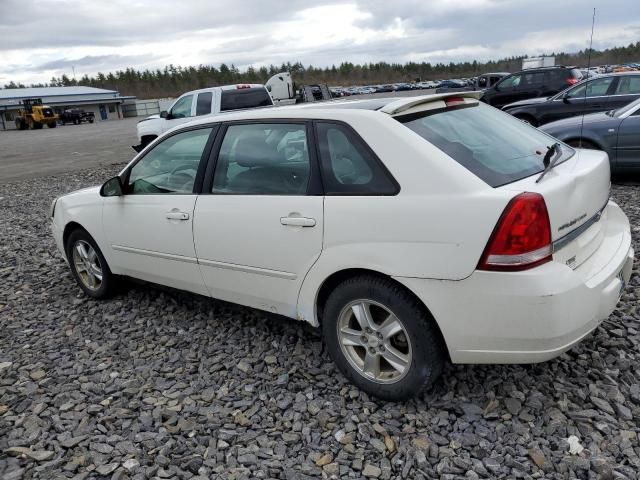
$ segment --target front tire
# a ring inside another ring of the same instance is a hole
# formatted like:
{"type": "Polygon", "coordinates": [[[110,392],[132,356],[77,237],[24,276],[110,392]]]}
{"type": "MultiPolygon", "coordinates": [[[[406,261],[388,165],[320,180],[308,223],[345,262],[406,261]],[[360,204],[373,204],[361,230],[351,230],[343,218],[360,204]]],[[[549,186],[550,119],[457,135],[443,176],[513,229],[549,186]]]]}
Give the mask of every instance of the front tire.
{"type": "Polygon", "coordinates": [[[66,252],[70,267],[74,278],[84,293],[93,298],[99,299],[108,298],[113,294],[115,286],[115,277],[111,272],[105,258],[93,238],[85,231],[81,229],[77,229],[70,234],[66,244],[66,252]]]}
{"type": "Polygon", "coordinates": [[[433,383],[441,373],[444,362],[444,350],[433,318],[425,308],[403,288],[390,280],[368,275],[363,275],[349,279],[340,284],[329,296],[325,304],[322,322],[323,335],[330,355],[342,373],[353,383],[365,392],[385,400],[398,401],[414,396],[426,385],[433,383]]]}

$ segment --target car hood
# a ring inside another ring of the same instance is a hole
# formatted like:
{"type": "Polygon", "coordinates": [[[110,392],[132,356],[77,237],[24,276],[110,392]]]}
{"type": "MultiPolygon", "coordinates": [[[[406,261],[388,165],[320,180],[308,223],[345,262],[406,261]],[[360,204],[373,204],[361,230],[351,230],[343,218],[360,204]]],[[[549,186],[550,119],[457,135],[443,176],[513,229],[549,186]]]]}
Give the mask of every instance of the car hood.
{"type": "Polygon", "coordinates": [[[62,195],[58,198],[69,198],[92,197],[99,196],[99,193],[101,186],[92,186],[94,187],[89,187],[78,190],[73,191],[62,195]]]}
{"type": "Polygon", "coordinates": [[[144,121],[148,120],[161,118],[159,114],[153,114],[155,115],[151,115],[139,121],[138,123],[144,122],[144,121]]]}
{"type": "Polygon", "coordinates": [[[551,97],[536,97],[538,98],[533,98],[519,101],[508,104],[503,107],[504,110],[516,107],[526,106],[531,105],[543,103],[547,102],[551,97]]]}
{"type": "Polygon", "coordinates": [[[602,122],[612,120],[612,117],[605,112],[600,112],[581,116],[577,116],[564,119],[549,123],[540,127],[541,130],[548,131],[569,128],[580,127],[582,124],[582,120],[584,117],[584,125],[591,125],[602,122]]]}

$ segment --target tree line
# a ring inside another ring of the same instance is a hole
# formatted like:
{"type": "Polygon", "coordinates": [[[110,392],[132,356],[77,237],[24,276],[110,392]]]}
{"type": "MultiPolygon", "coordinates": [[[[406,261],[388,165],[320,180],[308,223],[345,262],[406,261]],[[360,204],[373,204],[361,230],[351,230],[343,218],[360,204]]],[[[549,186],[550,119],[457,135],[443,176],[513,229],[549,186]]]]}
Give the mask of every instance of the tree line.
{"type": "MultiPolygon", "coordinates": [[[[305,66],[300,62],[266,66],[258,68],[250,67],[243,71],[232,65],[221,64],[218,68],[211,65],[204,65],[185,67],[170,65],[162,69],[140,71],[133,68],[107,73],[98,73],[94,76],[84,75],[78,80],[65,75],[54,77],[47,83],[29,85],[34,87],[82,85],[119,91],[123,95],[132,95],[141,99],[150,98],[175,97],[186,91],[213,86],[238,83],[264,83],[271,76],[282,71],[290,71],[297,85],[306,84],[325,83],[334,86],[364,85],[419,80],[435,80],[460,77],[470,77],[489,72],[514,72],[520,70],[524,56],[514,56],[493,61],[447,63],[409,62],[404,64],[383,62],[362,64],[347,62],[323,68],[305,66]]],[[[615,47],[603,50],[591,50],[591,65],[612,65],[640,61],[640,41],[624,47],[615,47]]],[[[556,64],[586,66],[588,61],[589,49],[574,53],[551,53],[556,59],[556,64]]],[[[23,88],[26,86],[12,81],[3,88],[23,88]]]]}

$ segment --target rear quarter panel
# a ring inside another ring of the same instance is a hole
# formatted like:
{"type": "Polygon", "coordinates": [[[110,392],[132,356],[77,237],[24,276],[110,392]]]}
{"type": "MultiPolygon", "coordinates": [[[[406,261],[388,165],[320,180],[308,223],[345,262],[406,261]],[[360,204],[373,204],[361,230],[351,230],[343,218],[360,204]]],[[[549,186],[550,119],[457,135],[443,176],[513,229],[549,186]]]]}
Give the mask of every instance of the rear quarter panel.
{"type": "Polygon", "coordinates": [[[468,277],[474,270],[490,235],[501,213],[513,194],[491,188],[441,151],[390,117],[375,121],[349,122],[376,153],[400,185],[400,192],[393,196],[326,196],[324,208],[324,234],[322,254],[307,276],[302,286],[299,301],[299,316],[314,323],[316,318],[315,307],[317,293],[324,281],[333,273],[350,268],[370,269],[390,276],[458,280],[468,277]]]}

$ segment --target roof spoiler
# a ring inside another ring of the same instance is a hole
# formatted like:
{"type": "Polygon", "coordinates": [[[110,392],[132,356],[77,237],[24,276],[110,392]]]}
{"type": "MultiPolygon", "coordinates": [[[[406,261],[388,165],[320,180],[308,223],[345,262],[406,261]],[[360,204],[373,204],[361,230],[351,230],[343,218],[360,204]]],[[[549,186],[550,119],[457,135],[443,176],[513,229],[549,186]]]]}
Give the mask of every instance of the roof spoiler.
{"type": "Polygon", "coordinates": [[[386,113],[393,116],[410,109],[431,103],[432,102],[450,97],[459,97],[479,100],[484,93],[480,91],[460,91],[458,92],[452,92],[419,96],[415,97],[403,97],[382,107],[379,111],[386,113]]]}

